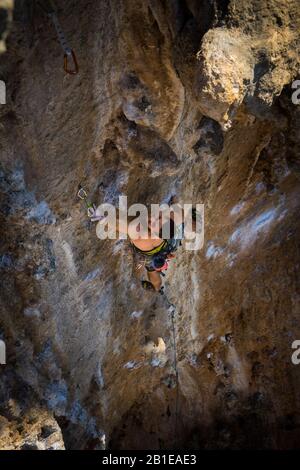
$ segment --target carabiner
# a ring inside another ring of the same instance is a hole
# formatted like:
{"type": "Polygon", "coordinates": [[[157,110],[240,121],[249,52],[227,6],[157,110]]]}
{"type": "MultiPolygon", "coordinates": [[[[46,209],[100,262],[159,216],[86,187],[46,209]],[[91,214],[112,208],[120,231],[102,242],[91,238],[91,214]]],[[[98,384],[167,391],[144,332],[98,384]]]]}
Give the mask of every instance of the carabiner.
{"type": "Polygon", "coordinates": [[[87,198],[87,194],[85,190],[81,187],[80,187],[78,191],[77,195],[80,199],[85,200],[87,198]]]}
{"type": "Polygon", "coordinates": [[[88,202],[87,209],[87,213],[89,218],[90,218],[94,217],[95,213],[95,208],[93,204],[89,203],[88,202]]]}
{"type": "Polygon", "coordinates": [[[64,69],[65,73],[73,75],[78,74],[79,68],[75,53],[74,52],[72,49],[70,52],[70,54],[64,54],[64,69]],[[68,55],[71,55],[73,60],[74,65],[74,69],[72,70],[71,71],[68,67],[68,55]]]}

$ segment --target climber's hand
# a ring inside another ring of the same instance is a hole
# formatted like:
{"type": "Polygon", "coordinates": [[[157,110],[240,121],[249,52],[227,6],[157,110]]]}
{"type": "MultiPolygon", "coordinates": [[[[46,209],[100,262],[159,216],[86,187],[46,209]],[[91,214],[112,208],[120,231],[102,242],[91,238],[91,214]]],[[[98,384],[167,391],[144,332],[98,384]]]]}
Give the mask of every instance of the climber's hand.
{"type": "Polygon", "coordinates": [[[104,216],[96,215],[96,213],[91,217],[91,221],[93,222],[97,221],[101,223],[101,224],[105,222],[107,218],[108,217],[104,216]]]}
{"type": "Polygon", "coordinates": [[[91,219],[93,222],[96,221],[100,222],[100,224],[104,224],[107,220],[107,214],[106,216],[99,213],[98,208],[96,210],[94,207],[93,212],[92,216],[91,214],[91,219]]]}

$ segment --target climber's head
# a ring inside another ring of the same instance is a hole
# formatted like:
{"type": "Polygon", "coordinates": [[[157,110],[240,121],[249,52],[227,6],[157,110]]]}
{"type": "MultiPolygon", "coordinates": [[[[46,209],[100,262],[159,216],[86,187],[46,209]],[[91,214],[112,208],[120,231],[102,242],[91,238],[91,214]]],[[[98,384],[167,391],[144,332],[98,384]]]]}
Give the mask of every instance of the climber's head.
{"type": "Polygon", "coordinates": [[[153,267],[156,271],[161,271],[167,269],[168,265],[167,260],[165,255],[159,254],[157,254],[152,257],[151,263],[153,267]]]}

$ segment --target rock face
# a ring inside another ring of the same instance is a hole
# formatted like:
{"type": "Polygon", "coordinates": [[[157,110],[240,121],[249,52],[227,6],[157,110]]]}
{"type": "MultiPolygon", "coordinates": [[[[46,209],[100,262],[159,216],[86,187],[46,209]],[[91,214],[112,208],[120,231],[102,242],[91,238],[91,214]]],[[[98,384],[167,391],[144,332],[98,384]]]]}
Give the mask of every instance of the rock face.
{"type": "Polygon", "coordinates": [[[114,449],[229,448],[294,448],[300,445],[300,366],[292,364],[292,342],[300,338],[299,247],[300,167],[299,144],[300,106],[292,103],[292,81],[299,78],[300,16],[298,0],[237,0],[223,1],[197,0],[73,1],[57,2],[58,15],[66,36],[77,54],[81,73],[75,76],[64,76],[62,54],[53,26],[43,11],[25,1],[15,3],[14,21],[6,43],[7,51],[0,56],[1,76],[7,86],[7,105],[0,105],[0,191],[2,237],[0,244],[1,298],[0,337],[6,344],[6,365],[0,365],[0,448],[23,448],[114,449]],[[128,203],[163,203],[176,195],[180,202],[205,203],[205,245],[198,252],[179,251],[166,277],[166,293],[176,307],[175,327],[178,361],[178,414],[176,420],[176,383],[174,371],[172,326],[166,298],[142,290],[134,269],[135,258],[127,241],[100,241],[76,194],[79,182],[84,185],[93,201],[117,203],[120,195],[128,195],[128,203]]]}

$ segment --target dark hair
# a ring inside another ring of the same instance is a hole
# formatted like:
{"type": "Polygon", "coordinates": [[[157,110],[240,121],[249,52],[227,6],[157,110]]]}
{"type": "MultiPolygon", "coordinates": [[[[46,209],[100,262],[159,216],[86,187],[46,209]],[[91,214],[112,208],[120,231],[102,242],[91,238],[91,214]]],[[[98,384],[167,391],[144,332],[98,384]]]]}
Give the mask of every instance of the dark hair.
{"type": "Polygon", "coordinates": [[[166,261],[166,259],[164,255],[158,254],[156,255],[154,255],[152,259],[152,264],[155,269],[159,269],[163,267],[166,261]]]}

